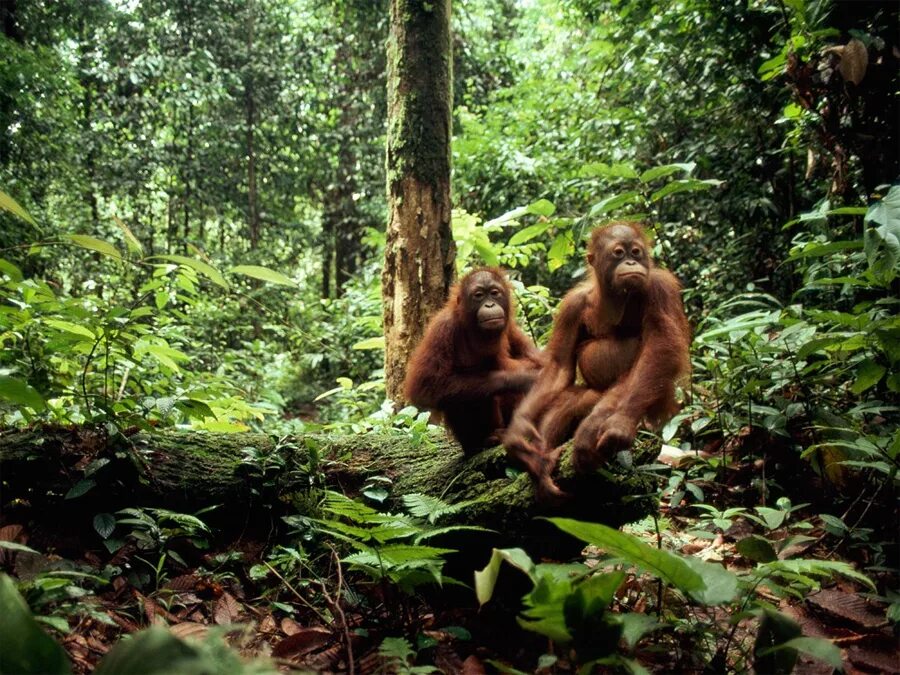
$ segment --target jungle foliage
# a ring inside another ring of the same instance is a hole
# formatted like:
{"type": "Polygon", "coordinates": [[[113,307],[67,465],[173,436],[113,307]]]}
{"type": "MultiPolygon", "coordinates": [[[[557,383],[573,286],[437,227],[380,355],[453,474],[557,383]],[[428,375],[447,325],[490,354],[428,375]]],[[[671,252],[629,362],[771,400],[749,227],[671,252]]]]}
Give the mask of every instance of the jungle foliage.
{"type": "MultiPolygon", "coordinates": [[[[888,3],[827,0],[462,0],[453,3],[452,225],[458,273],[482,263],[510,270],[522,326],[544,345],[559,298],[584,275],[583,244],[592,227],[611,220],[643,221],[653,233],[654,257],[680,277],[694,334],[692,379],[682,411],[653,438],[688,458],[674,467],[656,463],[632,468],[653,475],[663,516],[619,530],[554,518],[554,525],[591,546],[592,561],[536,562],[522,549],[500,549],[474,580],[443,573],[450,551],[430,541],[457,505],[392,492],[389,478],[377,476],[351,496],[322,490],[310,479],[320,518],[288,517],[277,526],[283,539],[252,556],[208,555],[203,573],[221,587],[241,578],[271,615],[341,627],[347,661],[362,639],[387,672],[431,672],[438,643],[422,617],[442,602],[433,586],[471,585],[482,604],[494,593],[502,561],[524,572],[532,589],[506,615],[556,645],[505,653],[494,644],[485,659],[504,672],[676,669],[790,672],[803,654],[840,669],[842,654],[829,641],[811,639],[781,607],[838,580],[874,599],[894,632],[900,615],[897,530],[900,365],[900,47],[897,6],[888,3]],[[735,543],[728,567],[684,554],[686,545],[735,543]]],[[[424,412],[385,401],[380,277],[387,219],[385,188],[387,2],[361,0],[244,2],[233,0],[129,2],[16,0],[0,11],[0,428],[83,424],[109,439],[161,428],[274,434],[389,432],[426,444],[438,432],[424,412]]],[[[21,575],[14,556],[33,554],[8,516],[0,517],[0,563],[17,578],[0,577],[0,621],[23,648],[3,654],[0,671],[67,672],[70,664],[42,628],[64,635],[82,619],[111,623],[88,599],[119,578],[149,599],[164,597],[165,581],[188,572],[182,551],[208,547],[204,516],[136,507],[126,512],[96,514],[92,524],[104,556],[21,575]]],[[[131,658],[184,659],[185,668],[239,668],[268,673],[266,663],[242,664],[215,636],[190,645],[154,628],[109,653],[96,672],[126,672],[131,658]]],[[[479,636],[446,621],[441,634],[474,656],[479,636]]],[[[78,499],[91,489],[89,465],[65,498],[78,499]]],[[[96,664],[95,656],[74,661],[80,673],[96,664]]],[[[136,600],[125,612],[142,619],[136,600]]]]}

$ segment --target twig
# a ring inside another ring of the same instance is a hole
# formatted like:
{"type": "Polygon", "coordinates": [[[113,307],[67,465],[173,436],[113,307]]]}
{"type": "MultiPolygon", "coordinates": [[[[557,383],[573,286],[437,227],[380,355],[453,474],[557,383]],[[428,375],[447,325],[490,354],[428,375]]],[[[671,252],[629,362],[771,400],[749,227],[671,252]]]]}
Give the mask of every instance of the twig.
{"type": "Polygon", "coordinates": [[[311,580],[311,583],[315,583],[319,588],[334,617],[339,620],[340,626],[345,640],[348,664],[347,671],[348,675],[355,675],[354,657],[348,624],[346,617],[340,605],[340,594],[343,583],[342,570],[339,558],[333,547],[329,546],[331,550],[333,559],[336,566],[337,582],[337,593],[335,598],[332,598],[325,584],[320,580],[311,580]]]}
{"type": "Polygon", "coordinates": [[[116,402],[121,401],[122,397],[123,397],[128,378],[132,368],[131,366],[127,366],[123,374],[121,383],[116,397],[116,402]]]}
{"type": "Polygon", "coordinates": [[[269,563],[267,561],[263,561],[263,563],[296,597],[300,602],[310,609],[325,623],[329,623],[329,618],[323,615],[318,608],[308,601],[269,563]]]}

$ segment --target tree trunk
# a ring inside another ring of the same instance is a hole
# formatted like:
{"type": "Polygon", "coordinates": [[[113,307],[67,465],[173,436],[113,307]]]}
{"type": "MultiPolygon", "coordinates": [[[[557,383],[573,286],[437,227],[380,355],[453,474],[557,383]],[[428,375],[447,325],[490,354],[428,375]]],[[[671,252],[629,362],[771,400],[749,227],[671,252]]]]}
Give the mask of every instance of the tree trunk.
{"type": "MultiPolygon", "coordinates": [[[[256,168],[255,128],[256,122],[256,106],[253,76],[252,72],[247,72],[245,76],[245,105],[246,139],[248,194],[248,222],[250,247],[252,251],[258,248],[260,233],[260,223],[256,168]]],[[[251,2],[249,7],[248,16],[247,50],[248,60],[246,68],[250,70],[254,53],[255,5],[251,2]]]]}
{"type": "Polygon", "coordinates": [[[382,277],[384,330],[386,339],[385,372],[387,397],[398,402],[403,399],[402,384],[408,359],[412,350],[421,337],[428,320],[444,302],[454,275],[455,248],[450,227],[450,160],[452,59],[450,37],[450,0],[391,0],[391,21],[388,45],[388,97],[387,182],[389,209],[384,267],[382,277]]]}
{"type": "MultiPolygon", "coordinates": [[[[399,496],[422,492],[450,503],[469,502],[451,520],[494,530],[480,541],[481,534],[467,531],[462,542],[453,542],[455,548],[471,548],[479,556],[494,546],[524,545],[531,553],[558,552],[569,539],[535,516],[562,515],[588,520],[600,520],[615,527],[655,512],[652,478],[615,465],[588,478],[574,477],[567,452],[560,467],[560,486],[574,497],[560,508],[534,502],[530,480],[526,474],[511,475],[504,450],[494,447],[466,460],[458,446],[443,437],[415,440],[401,435],[369,434],[350,436],[308,435],[277,444],[269,435],[248,433],[228,434],[168,432],[138,433],[114,443],[93,430],[39,429],[0,432],[0,475],[4,476],[3,504],[4,522],[17,522],[17,510],[29,509],[28,518],[63,530],[84,531],[89,536],[94,515],[126,507],[159,506],[188,513],[217,504],[217,509],[204,517],[227,535],[265,517],[267,529],[284,514],[315,514],[322,487],[354,495],[375,475],[392,479],[389,509],[401,509],[399,496]],[[71,498],[87,478],[93,486],[81,496],[71,498]]],[[[646,447],[639,454],[644,461],[654,456],[646,447]]]]}

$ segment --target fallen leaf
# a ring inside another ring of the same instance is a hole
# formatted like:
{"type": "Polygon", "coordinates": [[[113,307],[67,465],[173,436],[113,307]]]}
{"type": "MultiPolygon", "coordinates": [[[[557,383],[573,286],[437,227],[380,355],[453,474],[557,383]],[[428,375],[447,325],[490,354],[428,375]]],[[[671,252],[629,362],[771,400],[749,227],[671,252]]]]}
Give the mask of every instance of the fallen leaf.
{"type": "Polygon", "coordinates": [[[203,639],[208,632],[209,628],[205,624],[187,621],[171,626],[169,629],[172,634],[181,639],[188,639],[193,638],[198,639],[203,639]]]}
{"type": "Polygon", "coordinates": [[[485,675],[487,672],[484,665],[478,657],[474,654],[466,658],[462,667],[461,675],[485,675]]]}
{"type": "Polygon", "coordinates": [[[214,612],[214,620],[216,624],[223,625],[231,624],[241,613],[241,607],[237,600],[230,594],[226,592],[217,600],[214,612]]]}
{"type": "Polygon", "coordinates": [[[282,619],[280,626],[282,632],[287,636],[291,636],[299,632],[303,629],[297,622],[287,616],[286,618],[282,619]]]}
{"type": "Polygon", "coordinates": [[[332,632],[326,629],[317,627],[302,628],[297,632],[283,639],[273,647],[272,656],[278,658],[285,658],[289,656],[302,656],[316,650],[330,642],[332,638],[332,632]]]}

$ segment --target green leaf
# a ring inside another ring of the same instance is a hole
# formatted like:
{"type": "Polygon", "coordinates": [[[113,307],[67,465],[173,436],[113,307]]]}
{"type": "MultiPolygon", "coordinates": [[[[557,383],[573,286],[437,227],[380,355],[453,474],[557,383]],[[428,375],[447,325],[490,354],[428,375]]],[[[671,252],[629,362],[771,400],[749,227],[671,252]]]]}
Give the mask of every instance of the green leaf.
{"type": "Polygon", "coordinates": [[[209,657],[205,657],[199,649],[178,639],[167,630],[160,627],[154,627],[137,633],[132,639],[119,641],[102,660],[94,671],[95,675],[130,675],[138,672],[144,675],[167,675],[171,673],[190,673],[194,674],[220,672],[241,672],[230,663],[231,669],[226,668],[226,664],[218,664],[209,657]]]}
{"type": "Polygon", "coordinates": [[[23,544],[18,543],[12,541],[0,540],[0,549],[4,549],[13,551],[30,553],[35,554],[39,554],[39,552],[23,544]]]}
{"type": "Polygon", "coordinates": [[[682,560],[696,573],[703,579],[704,589],[689,594],[697,601],[707,605],[719,605],[731,602],[738,595],[738,577],[721,565],[707,562],[691,556],[679,556],[669,553],[674,557],[682,560]]]}
{"type": "Polygon", "coordinates": [[[787,514],[784,510],[767,507],[755,507],[755,511],[761,516],[765,523],[766,529],[773,530],[779,528],[784,522],[787,514]]]}
{"type": "Polygon", "coordinates": [[[107,256],[112,257],[118,260],[122,260],[122,256],[118,249],[113,245],[103,240],[86,235],[69,234],[64,236],[77,245],[83,248],[97,252],[107,256]]]}
{"type": "Polygon", "coordinates": [[[830,335],[826,337],[822,337],[814,338],[805,343],[797,350],[797,359],[805,359],[810,355],[818,352],[825,351],[825,349],[846,339],[846,334],[839,334],[835,335],[830,335]]]}
{"type": "Polygon", "coordinates": [[[144,351],[150,354],[173,371],[178,372],[181,370],[174,359],[185,360],[189,360],[188,356],[182,352],[166,345],[150,344],[145,347],[144,351]]]}
{"type": "Polygon", "coordinates": [[[866,223],[873,222],[892,228],[900,226],[900,186],[894,185],[889,189],[887,194],[880,200],[874,203],[868,210],[864,219],[866,223]]]}
{"type": "Polygon", "coordinates": [[[800,636],[802,632],[800,626],[790,618],[767,606],[762,606],[760,611],[763,615],[757,633],[757,638],[753,647],[754,661],[754,670],[759,673],[764,673],[776,675],[786,675],[792,672],[797,658],[797,650],[791,648],[773,649],[777,647],[783,647],[786,642],[800,636]]]}
{"type": "Polygon", "coordinates": [[[61,647],[50,637],[44,631],[34,619],[26,603],[18,592],[14,583],[7,574],[0,574],[0,634],[3,645],[0,649],[0,673],[13,673],[25,675],[64,674],[71,672],[67,656],[61,647]]]}
{"type": "Polygon", "coordinates": [[[21,270],[14,264],[4,259],[0,258],[0,273],[7,275],[13,282],[21,282],[24,278],[21,270]]]}
{"type": "Polygon", "coordinates": [[[526,207],[529,214],[547,217],[552,216],[555,212],[556,208],[554,204],[548,200],[542,198],[530,204],[526,207]]]}
{"type": "Polygon", "coordinates": [[[140,242],[130,229],[120,218],[113,216],[114,221],[122,231],[124,236],[127,248],[133,253],[143,258],[143,248],[140,242]]]}
{"type": "Polygon", "coordinates": [[[479,254],[487,266],[497,266],[499,263],[497,252],[494,246],[486,236],[482,237],[474,237],[471,242],[473,247],[479,254]]]}
{"type": "Polygon", "coordinates": [[[38,227],[37,223],[29,213],[14,200],[11,196],[0,190],[0,208],[13,214],[32,225],[38,227]]]}
{"type": "Polygon", "coordinates": [[[864,245],[863,241],[859,240],[843,240],[825,243],[809,243],[801,247],[792,249],[788,257],[789,260],[795,260],[808,257],[822,257],[836,252],[858,250],[862,249],[864,245]]]}
{"type": "Polygon", "coordinates": [[[96,335],[90,330],[83,326],[66,321],[54,319],[47,319],[44,323],[58,330],[82,337],[83,337],[92,342],[96,340],[96,335]]]}
{"type": "Polygon", "coordinates": [[[803,636],[801,637],[793,638],[778,646],[774,647],[771,651],[783,649],[792,649],[806,654],[825,663],[836,670],[842,669],[842,659],[841,650],[829,640],[824,638],[803,636]]]}
{"type": "Polygon", "coordinates": [[[556,237],[548,253],[548,267],[551,272],[554,271],[563,265],[568,257],[574,251],[574,247],[570,238],[567,233],[559,233],[556,237]]]}
{"type": "Polygon", "coordinates": [[[98,484],[92,479],[82,479],[77,482],[67,493],[64,498],[66,500],[78,498],[86,493],[98,484]]]}
{"type": "Polygon", "coordinates": [[[619,208],[625,205],[633,203],[640,199],[640,193],[635,191],[631,191],[613,195],[602,200],[594,205],[588,213],[589,217],[597,217],[604,214],[619,208]]]}
{"type": "Polygon", "coordinates": [[[418,518],[427,518],[430,523],[433,524],[442,517],[457,512],[472,502],[459,502],[455,504],[449,504],[438,498],[431,496],[418,493],[403,495],[402,500],[405,507],[410,514],[418,518]]]}
{"type": "Polygon", "coordinates": [[[653,193],[650,199],[652,203],[670,195],[683,192],[703,191],[721,185],[723,181],[712,179],[703,180],[693,179],[681,179],[672,181],[659,190],[653,193]]]}
{"type": "Polygon", "coordinates": [[[495,588],[501,564],[504,560],[514,567],[524,571],[534,582],[534,564],[525,551],[518,548],[511,549],[493,549],[491,559],[486,567],[474,573],[476,595],[480,605],[484,605],[491,597],[495,588]]]}
{"type": "Polygon", "coordinates": [[[752,535],[739,540],[736,545],[736,549],[743,557],[755,562],[769,562],[777,559],[777,555],[771,543],[764,538],[756,535],[752,535]]]}
{"type": "Polygon", "coordinates": [[[640,181],[645,183],[680,172],[691,174],[696,167],[696,162],[689,162],[687,163],[678,163],[663,165],[649,169],[640,175],[640,181]]]}
{"type": "Polygon", "coordinates": [[[857,370],[857,378],[850,389],[853,393],[858,395],[877,384],[882,378],[886,372],[886,368],[870,359],[867,359],[862,362],[857,370]]]}
{"type": "Polygon", "coordinates": [[[205,276],[218,285],[223,288],[229,288],[228,283],[222,274],[215,268],[207,263],[197,259],[181,255],[168,254],[153,256],[148,260],[160,259],[176,263],[190,268],[205,276]]]}
{"type": "Polygon", "coordinates": [[[116,517],[109,513],[100,513],[95,515],[93,522],[93,526],[96,532],[100,535],[102,539],[108,539],[114,530],[116,525],[116,517]]]}
{"type": "Polygon", "coordinates": [[[381,350],[385,349],[385,336],[376,336],[356,342],[352,345],[352,349],[357,350],[381,350]]]}
{"type": "Polygon", "coordinates": [[[197,419],[216,418],[216,414],[206,402],[196,399],[181,399],[175,403],[175,407],[190,418],[197,419]]]}
{"type": "Polygon", "coordinates": [[[516,246],[531,240],[543,234],[552,226],[553,222],[542,222],[533,224],[518,231],[508,241],[508,246],[516,246]]]}
{"type": "Polygon", "coordinates": [[[633,648],[639,640],[652,631],[662,626],[663,624],[658,623],[653,617],[632,612],[617,615],[623,627],[622,637],[629,648],[633,648]]]}
{"type": "Polygon", "coordinates": [[[281,273],[262,266],[252,265],[241,265],[230,268],[229,272],[235,274],[242,274],[257,279],[271,283],[296,287],[297,285],[292,279],[281,273]]]}
{"type": "Polygon", "coordinates": [[[722,604],[734,598],[737,592],[737,577],[718,565],[708,563],[692,558],[685,558],[652,547],[633,536],[597,523],[588,523],[566,518],[549,518],[548,520],[564,531],[586,542],[605,549],[635,565],[647,570],[703,603],[708,604],[722,604]]]}
{"type": "Polygon", "coordinates": [[[46,407],[46,403],[40,394],[30,385],[24,381],[4,375],[0,375],[0,398],[7,400],[19,405],[27,406],[38,412],[42,412],[46,407]]]}
{"type": "Polygon", "coordinates": [[[50,626],[64,635],[68,635],[70,630],[70,626],[68,622],[65,618],[57,616],[36,616],[35,620],[40,623],[50,626]]]}
{"type": "Polygon", "coordinates": [[[578,172],[579,176],[585,178],[600,177],[611,178],[632,179],[638,177],[638,173],[630,164],[624,163],[619,163],[610,165],[600,162],[591,162],[582,166],[578,172]]]}

